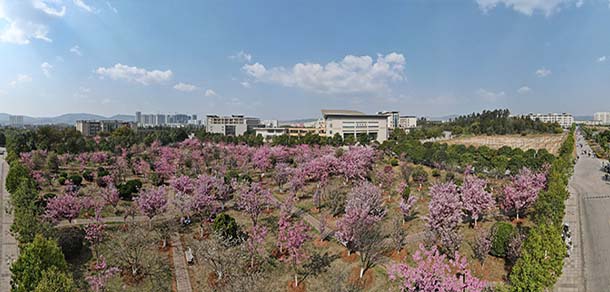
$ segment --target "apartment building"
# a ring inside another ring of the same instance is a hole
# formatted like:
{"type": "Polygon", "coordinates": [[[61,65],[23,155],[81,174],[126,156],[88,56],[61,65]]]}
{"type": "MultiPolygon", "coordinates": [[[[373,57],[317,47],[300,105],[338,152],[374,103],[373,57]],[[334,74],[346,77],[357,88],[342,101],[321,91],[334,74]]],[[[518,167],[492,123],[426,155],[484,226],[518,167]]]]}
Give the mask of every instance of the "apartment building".
{"type": "Polygon", "coordinates": [[[323,119],[321,123],[322,132],[329,137],[339,134],[344,139],[349,136],[352,136],[357,139],[360,135],[367,135],[373,140],[377,141],[381,143],[388,139],[388,116],[383,114],[376,114],[372,115],[363,113],[358,111],[346,110],[322,110],[323,119]]]}
{"type": "Polygon", "coordinates": [[[197,115],[181,114],[182,113],[174,114],[142,114],[140,111],[135,113],[136,118],[136,122],[137,126],[142,127],[156,127],[160,126],[173,127],[182,127],[186,125],[195,125],[199,124],[197,119],[197,115]]]}
{"type": "Polygon", "coordinates": [[[24,116],[18,115],[10,115],[9,118],[9,125],[12,127],[23,127],[24,125],[24,116]]]}
{"type": "Polygon", "coordinates": [[[136,128],[136,123],[132,122],[128,122],[117,120],[78,120],[75,126],[77,131],[79,131],[84,136],[89,137],[98,135],[98,133],[103,132],[110,132],[115,130],[121,127],[128,127],[134,129],[136,128]]]}
{"type": "Polygon", "coordinates": [[[537,114],[530,113],[527,117],[533,120],[537,120],[546,123],[558,123],[561,127],[566,128],[570,128],[574,123],[574,119],[572,115],[567,113],[557,114],[559,113],[537,114]]]}
{"type": "Polygon", "coordinates": [[[409,129],[416,128],[417,126],[417,117],[413,116],[401,116],[399,119],[398,127],[402,129],[409,129]]]}
{"type": "Polygon", "coordinates": [[[610,125],[610,112],[595,112],[593,116],[593,121],[600,123],[598,124],[606,125],[610,125]]]}
{"type": "Polygon", "coordinates": [[[252,131],[256,128],[258,128],[262,125],[260,119],[251,117],[246,117],[242,115],[220,116],[216,115],[208,115],[206,118],[206,131],[210,133],[217,133],[230,136],[239,136],[244,134],[248,131],[252,131]]]}

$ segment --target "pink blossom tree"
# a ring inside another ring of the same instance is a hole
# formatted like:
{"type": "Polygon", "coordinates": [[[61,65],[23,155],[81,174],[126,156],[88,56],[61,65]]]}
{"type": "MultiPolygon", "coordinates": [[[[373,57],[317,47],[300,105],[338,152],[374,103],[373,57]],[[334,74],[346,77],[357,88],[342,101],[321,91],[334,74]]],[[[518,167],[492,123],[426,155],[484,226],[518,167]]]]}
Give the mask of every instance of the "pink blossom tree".
{"type": "Polygon", "coordinates": [[[409,292],[428,291],[436,291],[459,292],[465,291],[474,292],[482,292],[486,288],[487,283],[475,277],[469,269],[466,258],[456,253],[453,260],[449,260],[434,247],[428,251],[421,243],[419,249],[415,252],[412,258],[415,263],[414,267],[404,264],[395,264],[390,267],[389,272],[389,276],[392,281],[397,281],[401,291],[409,292]]]}
{"type": "Polygon", "coordinates": [[[477,221],[487,214],[494,206],[495,201],[494,200],[491,193],[486,191],[486,181],[473,175],[466,175],[461,189],[461,195],[463,207],[466,212],[474,221],[474,225],[476,228],[477,221]]]}
{"type": "Polygon", "coordinates": [[[288,181],[291,173],[291,169],[289,165],[286,163],[282,162],[275,164],[274,179],[277,184],[279,189],[280,189],[280,192],[283,192],[283,187],[288,181]]]}
{"type": "Polygon", "coordinates": [[[44,216],[52,221],[56,222],[62,219],[66,219],[71,223],[73,219],[78,217],[83,208],[83,202],[80,198],[76,196],[76,193],[70,191],[58,196],[51,198],[47,201],[47,204],[44,216]]]}
{"type": "Polygon", "coordinates": [[[250,255],[250,269],[254,268],[255,261],[257,256],[261,256],[265,253],[264,242],[267,235],[267,227],[261,226],[253,225],[250,230],[248,234],[248,238],[246,244],[247,249],[250,255]]]}
{"type": "Polygon", "coordinates": [[[340,157],[340,172],[342,173],[346,180],[359,179],[364,179],[371,168],[375,160],[376,153],[374,149],[369,147],[362,147],[357,146],[351,147],[340,157]]]}
{"type": "Polygon", "coordinates": [[[337,238],[348,248],[348,252],[354,251],[357,244],[364,235],[367,230],[366,226],[372,225],[382,220],[386,213],[386,211],[379,188],[367,181],[362,181],[352,189],[348,195],[345,210],[345,214],[337,223],[337,238]]]}
{"type": "Polygon", "coordinates": [[[263,187],[260,183],[251,183],[249,186],[243,187],[239,196],[237,203],[238,207],[249,215],[253,225],[256,226],[257,224],[258,218],[265,208],[268,208],[273,202],[271,198],[271,192],[263,187]]]}
{"type": "Polygon", "coordinates": [[[375,172],[375,177],[376,181],[381,189],[386,190],[386,191],[390,189],[394,180],[395,175],[392,166],[388,165],[387,165],[382,168],[378,168],[375,172]]]}
{"type": "Polygon", "coordinates": [[[298,275],[297,271],[298,267],[308,256],[306,252],[304,251],[303,246],[310,238],[308,234],[309,228],[304,222],[300,221],[295,223],[288,221],[285,228],[286,234],[285,240],[281,245],[285,247],[289,255],[281,258],[281,260],[288,263],[292,266],[294,273],[294,287],[298,287],[298,275]]]}
{"type": "Polygon", "coordinates": [[[417,197],[410,195],[405,201],[405,198],[401,198],[399,205],[400,210],[403,216],[403,222],[405,222],[413,218],[415,209],[415,205],[417,201],[417,197]]]}
{"type": "Polygon", "coordinates": [[[510,184],[505,187],[503,191],[504,195],[504,199],[501,206],[505,213],[510,214],[515,214],[517,219],[536,201],[539,192],[545,187],[546,181],[546,177],[544,173],[534,173],[527,168],[523,168],[512,180],[510,184]]]}
{"type": "Polygon", "coordinates": [[[108,176],[102,177],[106,184],[106,187],[101,189],[99,193],[100,196],[105,203],[111,206],[112,206],[115,210],[117,206],[120,199],[118,190],[114,184],[112,177],[108,176]]]}
{"type": "Polygon", "coordinates": [[[456,228],[462,217],[462,204],[458,194],[456,185],[452,182],[445,183],[438,183],[433,185],[430,189],[429,215],[426,219],[430,230],[440,230],[441,228],[452,229],[456,228]]]}
{"type": "Polygon", "coordinates": [[[105,258],[102,256],[97,259],[96,263],[92,271],[92,274],[86,277],[86,280],[93,292],[102,292],[106,291],[106,286],[109,279],[120,272],[119,268],[115,267],[109,267],[106,262],[105,258]]]}
{"type": "Polygon", "coordinates": [[[159,187],[154,187],[150,189],[142,191],[136,200],[135,200],[140,212],[149,218],[149,225],[152,229],[152,218],[166,211],[167,205],[167,194],[164,186],[159,187]]]}
{"type": "Polygon", "coordinates": [[[97,246],[104,240],[104,235],[105,227],[100,216],[99,212],[96,212],[95,222],[87,224],[84,228],[85,234],[85,238],[90,244],[93,249],[96,258],[98,257],[97,246]]]}

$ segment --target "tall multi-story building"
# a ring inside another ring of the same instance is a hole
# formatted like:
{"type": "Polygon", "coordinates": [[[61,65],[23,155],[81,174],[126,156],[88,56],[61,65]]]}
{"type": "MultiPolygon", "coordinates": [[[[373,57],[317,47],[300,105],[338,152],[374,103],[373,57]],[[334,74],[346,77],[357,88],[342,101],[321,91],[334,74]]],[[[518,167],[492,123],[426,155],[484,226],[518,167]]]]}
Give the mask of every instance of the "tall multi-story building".
{"type": "Polygon", "coordinates": [[[361,136],[364,135],[368,136],[371,140],[375,140],[381,143],[388,139],[388,119],[387,115],[381,114],[376,114],[372,115],[363,113],[358,111],[346,110],[322,110],[323,120],[321,124],[322,131],[326,136],[331,137],[338,133],[344,140],[347,136],[352,136],[357,139],[361,136]]]}
{"type": "Polygon", "coordinates": [[[220,116],[216,115],[208,115],[206,118],[206,131],[210,133],[217,133],[230,136],[239,136],[244,134],[248,131],[252,131],[256,128],[261,126],[261,122],[260,119],[252,117],[246,117],[242,115],[220,116]]]}
{"type": "Polygon", "coordinates": [[[9,116],[9,125],[13,127],[23,127],[24,125],[24,116],[18,115],[13,115],[9,116]]]}
{"type": "Polygon", "coordinates": [[[601,124],[605,125],[609,125],[610,123],[610,112],[595,112],[593,116],[593,121],[599,122],[601,124]]]}
{"type": "Polygon", "coordinates": [[[568,113],[564,113],[560,114],[556,113],[542,114],[535,114],[531,113],[526,117],[528,117],[533,120],[537,120],[546,123],[558,123],[561,127],[566,128],[570,128],[574,123],[574,119],[572,115],[568,113]]]}
{"type": "Polygon", "coordinates": [[[387,117],[387,124],[389,129],[399,128],[400,113],[397,111],[381,111],[383,112],[378,112],[378,115],[386,115],[387,117]]]}
{"type": "Polygon", "coordinates": [[[399,120],[398,127],[402,129],[409,129],[416,128],[417,126],[417,117],[413,116],[401,116],[399,120]]]}
{"type": "Polygon", "coordinates": [[[139,127],[154,127],[158,126],[181,127],[189,124],[192,125],[198,125],[197,120],[197,115],[179,114],[143,114],[140,112],[136,112],[136,122],[139,127]]]}
{"type": "Polygon", "coordinates": [[[132,122],[128,122],[117,120],[78,120],[75,126],[77,131],[88,137],[95,136],[101,132],[110,132],[115,130],[121,127],[128,127],[134,129],[136,128],[136,123],[132,122]]]}

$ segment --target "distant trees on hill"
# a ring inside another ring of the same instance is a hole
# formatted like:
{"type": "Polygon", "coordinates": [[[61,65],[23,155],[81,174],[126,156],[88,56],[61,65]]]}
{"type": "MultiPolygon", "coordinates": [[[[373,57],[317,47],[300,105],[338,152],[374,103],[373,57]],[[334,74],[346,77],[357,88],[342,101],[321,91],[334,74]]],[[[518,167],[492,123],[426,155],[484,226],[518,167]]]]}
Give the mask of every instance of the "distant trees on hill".
{"type": "Polygon", "coordinates": [[[530,119],[524,116],[510,116],[510,111],[507,109],[498,109],[494,110],[485,110],[480,113],[474,113],[457,117],[443,123],[439,122],[429,121],[421,118],[418,122],[418,128],[411,131],[408,136],[419,139],[441,136],[442,131],[450,131],[454,134],[491,135],[523,134],[544,133],[561,133],[562,129],[557,123],[545,123],[530,119]]]}

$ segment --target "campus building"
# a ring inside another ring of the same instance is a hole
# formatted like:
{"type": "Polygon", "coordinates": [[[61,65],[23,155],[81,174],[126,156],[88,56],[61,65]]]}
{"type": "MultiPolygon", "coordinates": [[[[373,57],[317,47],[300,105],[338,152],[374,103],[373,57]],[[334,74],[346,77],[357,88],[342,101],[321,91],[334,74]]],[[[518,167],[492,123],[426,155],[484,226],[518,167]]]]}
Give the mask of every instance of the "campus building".
{"type": "Polygon", "coordinates": [[[134,129],[136,128],[136,123],[117,120],[78,120],[75,126],[77,131],[78,131],[84,136],[89,137],[98,135],[98,133],[103,132],[110,132],[115,130],[121,127],[126,127],[134,129]]]}
{"type": "Polygon", "coordinates": [[[400,115],[401,114],[397,111],[383,111],[376,114],[381,115],[386,115],[387,117],[387,121],[388,129],[394,129],[399,127],[400,115]]]}
{"type": "Polygon", "coordinates": [[[261,123],[260,119],[251,117],[246,117],[242,115],[220,116],[216,115],[208,115],[206,118],[206,131],[210,133],[217,133],[230,136],[239,136],[244,134],[248,131],[252,131],[256,128],[260,127],[261,123]]]}
{"type": "Polygon", "coordinates": [[[537,120],[546,123],[558,123],[561,127],[566,128],[570,128],[574,123],[574,119],[572,115],[567,113],[557,114],[559,113],[537,114],[530,113],[527,117],[533,120],[537,120]]]}
{"type": "Polygon", "coordinates": [[[321,110],[323,118],[320,126],[324,135],[331,137],[338,133],[344,140],[347,136],[352,136],[357,139],[363,135],[367,135],[371,140],[375,140],[381,143],[388,139],[388,116],[383,114],[376,114],[372,115],[363,113],[358,111],[346,110],[321,110]]]}
{"type": "Polygon", "coordinates": [[[417,126],[417,117],[413,116],[401,116],[399,119],[398,127],[405,130],[410,129],[416,128],[417,126]]]}
{"type": "Polygon", "coordinates": [[[610,112],[595,112],[593,116],[593,121],[600,123],[598,124],[606,125],[610,125],[610,112]]]}

